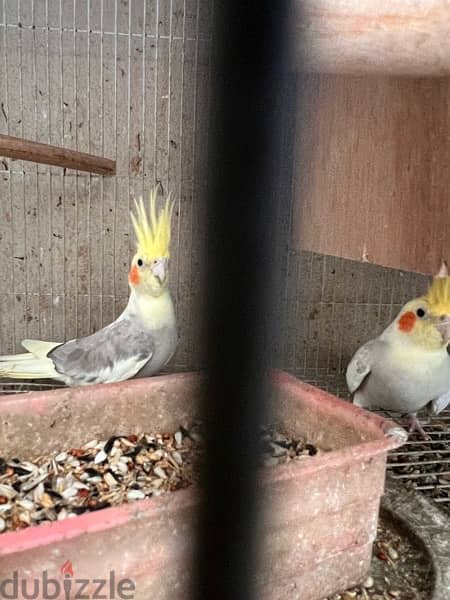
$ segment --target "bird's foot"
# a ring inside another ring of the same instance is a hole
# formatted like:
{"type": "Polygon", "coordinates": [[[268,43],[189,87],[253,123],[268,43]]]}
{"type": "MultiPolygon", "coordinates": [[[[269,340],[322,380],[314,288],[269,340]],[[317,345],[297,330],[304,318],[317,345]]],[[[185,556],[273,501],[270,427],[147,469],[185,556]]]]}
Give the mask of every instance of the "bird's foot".
{"type": "Polygon", "coordinates": [[[420,435],[422,439],[427,440],[431,439],[429,435],[425,432],[420,423],[416,415],[408,415],[409,428],[408,430],[410,434],[416,432],[420,435]]]}

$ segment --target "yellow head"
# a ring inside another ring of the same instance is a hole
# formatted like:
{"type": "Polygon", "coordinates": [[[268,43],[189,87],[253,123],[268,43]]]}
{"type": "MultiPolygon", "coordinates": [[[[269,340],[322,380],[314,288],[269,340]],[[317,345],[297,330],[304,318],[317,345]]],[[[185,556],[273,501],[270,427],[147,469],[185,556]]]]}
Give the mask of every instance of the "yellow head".
{"type": "Polygon", "coordinates": [[[136,214],[130,213],[137,241],[137,252],[133,258],[129,275],[130,286],[137,291],[147,293],[153,296],[159,296],[168,286],[168,266],[170,255],[171,222],[173,207],[169,194],[162,209],[157,214],[156,209],[157,187],[150,191],[148,215],[145,208],[143,199],[135,200],[136,214]]]}
{"type": "Polygon", "coordinates": [[[444,262],[440,271],[432,280],[426,295],[408,302],[402,309],[396,320],[397,329],[403,334],[408,335],[411,340],[420,346],[432,349],[438,349],[446,345],[450,339],[450,278],[444,262]]]}

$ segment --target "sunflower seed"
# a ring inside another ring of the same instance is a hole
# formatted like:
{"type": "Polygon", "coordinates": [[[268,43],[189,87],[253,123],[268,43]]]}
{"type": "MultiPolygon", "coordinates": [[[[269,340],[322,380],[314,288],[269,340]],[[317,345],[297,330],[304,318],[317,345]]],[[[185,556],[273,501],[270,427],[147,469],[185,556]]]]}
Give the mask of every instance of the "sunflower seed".
{"type": "Polygon", "coordinates": [[[106,454],[109,454],[111,451],[116,442],[116,441],[120,440],[122,436],[112,436],[105,444],[103,449],[106,454]]]}
{"type": "Polygon", "coordinates": [[[34,503],[30,500],[26,498],[24,498],[16,501],[16,506],[18,506],[24,509],[29,511],[33,509],[34,507],[34,503]]]}
{"type": "Polygon", "coordinates": [[[100,450],[96,455],[94,459],[94,464],[99,464],[107,460],[107,455],[105,451],[104,450],[100,450]]]}
{"type": "Polygon", "coordinates": [[[44,473],[40,475],[35,479],[33,479],[25,483],[21,486],[21,490],[22,492],[26,492],[30,491],[37,486],[46,479],[47,479],[48,473],[44,473]]]}
{"type": "Polygon", "coordinates": [[[58,513],[57,518],[58,521],[64,520],[68,517],[68,513],[66,509],[64,508],[58,513]]]}
{"type": "Polygon", "coordinates": [[[43,495],[45,490],[43,482],[41,482],[33,491],[33,498],[34,502],[39,502],[41,499],[43,495]]]}
{"type": "Polygon", "coordinates": [[[162,450],[158,450],[149,454],[148,457],[151,461],[155,462],[159,461],[163,457],[164,453],[162,450]]]}
{"type": "Polygon", "coordinates": [[[19,513],[18,517],[21,522],[26,524],[29,525],[31,524],[31,518],[29,513],[27,512],[21,512],[23,513],[19,513]]]}
{"type": "Polygon", "coordinates": [[[389,546],[387,550],[388,552],[389,557],[394,561],[398,560],[399,556],[398,553],[393,547],[389,546]]]}
{"type": "MultiPolygon", "coordinates": [[[[99,444],[98,440],[91,440],[91,441],[83,445],[83,449],[87,449],[86,450],[90,449],[97,448],[98,444],[99,444]]],[[[101,443],[100,448],[102,445],[101,443]]]]}
{"type": "Polygon", "coordinates": [[[11,486],[0,484],[0,496],[4,496],[5,498],[10,499],[14,498],[17,494],[17,492],[11,486]]]}
{"type": "Polygon", "coordinates": [[[145,493],[140,490],[129,490],[131,491],[127,492],[127,499],[130,500],[136,500],[145,498],[145,493]]]}
{"type": "Polygon", "coordinates": [[[182,465],[183,463],[183,459],[180,453],[176,451],[175,450],[172,454],[172,456],[175,461],[178,465],[182,465]]]}
{"type": "Polygon", "coordinates": [[[74,487],[79,490],[84,489],[88,489],[88,486],[80,481],[74,480],[73,483],[73,487],[74,487]]]}
{"type": "Polygon", "coordinates": [[[115,467],[122,475],[126,475],[128,472],[128,468],[126,462],[124,462],[122,458],[121,458],[117,464],[116,463],[115,467]]]}
{"type": "Polygon", "coordinates": [[[88,478],[87,482],[91,484],[93,484],[98,483],[102,481],[102,477],[99,475],[97,476],[96,476],[88,478]]]}
{"type": "Polygon", "coordinates": [[[32,475],[33,471],[22,467],[22,466],[14,464],[10,464],[10,466],[18,476],[23,477],[28,477],[32,475]]]}
{"type": "Polygon", "coordinates": [[[71,486],[65,490],[61,493],[61,496],[65,499],[69,499],[77,495],[78,494],[78,490],[75,486],[71,486]]]}
{"type": "Polygon", "coordinates": [[[107,472],[104,476],[104,480],[106,484],[110,487],[114,487],[118,485],[117,481],[116,480],[110,472],[107,472]]]}
{"type": "Polygon", "coordinates": [[[154,468],[154,472],[156,476],[162,479],[167,479],[167,475],[166,473],[161,467],[157,466],[154,468]]]}

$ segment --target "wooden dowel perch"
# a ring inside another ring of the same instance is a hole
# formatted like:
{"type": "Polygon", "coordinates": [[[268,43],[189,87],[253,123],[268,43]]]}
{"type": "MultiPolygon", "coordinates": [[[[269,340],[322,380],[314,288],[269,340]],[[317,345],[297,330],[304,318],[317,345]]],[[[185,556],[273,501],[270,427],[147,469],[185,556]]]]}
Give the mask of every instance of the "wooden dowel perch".
{"type": "Polygon", "coordinates": [[[343,74],[380,74],[406,76],[445,76],[450,74],[450,0],[294,0],[292,24],[293,48],[301,70],[313,72],[343,74]]]}
{"type": "Polygon", "coordinates": [[[116,163],[112,160],[72,150],[5,135],[0,135],[0,156],[29,161],[94,173],[102,175],[114,175],[116,171],[116,163]]]}

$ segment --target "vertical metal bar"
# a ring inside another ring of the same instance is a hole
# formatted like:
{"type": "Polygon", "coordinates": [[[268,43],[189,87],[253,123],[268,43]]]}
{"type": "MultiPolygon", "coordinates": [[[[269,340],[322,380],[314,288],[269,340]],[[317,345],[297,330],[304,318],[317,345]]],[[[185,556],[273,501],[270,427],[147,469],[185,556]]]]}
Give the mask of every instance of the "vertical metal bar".
{"type": "MultiPolygon", "coordinates": [[[[101,139],[102,155],[104,155],[105,149],[105,137],[104,133],[105,111],[104,75],[104,0],[101,0],[100,21],[100,67],[101,89],[101,118],[102,122],[100,126],[101,128],[101,139]]],[[[101,249],[102,250],[101,261],[102,268],[100,270],[100,294],[101,298],[100,305],[100,322],[102,328],[106,325],[104,319],[104,271],[103,266],[105,263],[105,246],[104,237],[103,237],[101,249]]],[[[102,176],[100,186],[100,196],[102,203],[101,231],[105,232],[105,214],[106,208],[103,203],[104,195],[104,182],[102,176]]]]}
{"type": "Polygon", "coordinates": [[[194,584],[194,598],[205,599],[250,600],[253,592],[252,578],[257,560],[256,548],[259,505],[256,485],[259,442],[259,425],[266,415],[268,392],[267,370],[273,357],[275,333],[272,303],[281,272],[277,220],[276,178],[279,165],[276,156],[278,145],[277,128],[283,90],[283,65],[288,3],[263,0],[248,2],[221,0],[215,4],[215,64],[211,122],[211,152],[208,164],[209,181],[206,201],[208,208],[208,247],[206,273],[206,315],[204,321],[204,345],[208,367],[203,406],[208,449],[203,484],[204,493],[201,511],[198,545],[192,572],[197,575],[194,584]]]}

